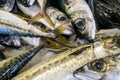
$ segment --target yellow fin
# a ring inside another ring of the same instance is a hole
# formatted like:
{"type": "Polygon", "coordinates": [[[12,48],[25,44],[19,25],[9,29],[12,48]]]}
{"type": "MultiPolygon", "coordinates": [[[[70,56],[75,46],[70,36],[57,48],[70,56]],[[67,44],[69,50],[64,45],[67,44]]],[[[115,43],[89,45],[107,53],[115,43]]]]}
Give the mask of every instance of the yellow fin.
{"type": "Polygon", "coordinates": [[[43,14],[39,13],[36,15],[31,19],[30,18],[29,24],[30,24],[42,18],[43,18],[43,14]]]}
{"type": "Polygon", "coordinates": [[[64,23],[62,24],[55,29],[56,34],[59,35],[63,33],[63,32],[66,28],[68,24],[67,25],[67,21],[64,21],[66,22],[62,22],[64,23]]]}

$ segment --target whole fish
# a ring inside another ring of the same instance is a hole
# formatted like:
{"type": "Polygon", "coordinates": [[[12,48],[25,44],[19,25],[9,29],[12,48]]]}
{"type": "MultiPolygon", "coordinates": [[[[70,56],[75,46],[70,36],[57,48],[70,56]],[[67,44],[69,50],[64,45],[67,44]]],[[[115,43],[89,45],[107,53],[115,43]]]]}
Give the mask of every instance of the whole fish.
{"type": "Polygon", "coordinates": [[[13,8],[15,4],[15,0],[0,0],[0,10],[11,11],[13,8]]]}
{"type": "Polygon", "coordinates": [[[65,77],[69,75],[67,74],[72,74],[75,70],[92,61],[97,59],[112,55],[119,54],[120,52],[120,48],[119,44],[120,36],[115,38],[110,38],[100,41],[89,44],[84,45],[76,47],[77,48],[71,48],[65,51],[58,54],[52,58],[42,62],[43,63],[40,63],[31,68],[24,72],[12,79],[13,80],[66,80],[65,77]]]}
{"type": "Polygon", "coordinates": [[[43,46],[42,47],[38,46],[39,47],[32,48],[31,50],[24,52],[23,53],[23,54],[10,58],[7,59],[0,62],[1,66],[0,64],[0,80],[8,80],[12,77],[16,75],[17,72],[29,62],[32,58],[43,46]]]}
{"type": "MultiPolygon", "coordinates": [[[[16,30],[16,34],[18,32],[20,33],[17,34],[23,33],[27,33],[28,32],[32,34],[37,34],[39,36],[48,37],[52,37],[55,35],[51,33],[46,33],[41,31],[34,26],[29,24],[25,21],[19,18],[15,15],[9,12],[8,12],[1,10],[0,11],[0,24],[1,32],[0,30],[1,34],[3,33],[4,34],[4,32],[6,29],[8,29],[5,33],[6,35],[7,32],[11,32],[9,31],[11,30],[15,32],[16,30]],[[21,33],[18,31],[22,31],[21,33]],[[1,30],[5,30],[3,31],[1,30]]],[[[15,34],[13,33],[10,34],[14,34],[13,36],[17,35],[15,34]]],[[[9,33],[7,33],[9,34],[11,33],[9,33]]]]}
{"type": "Polygon", "coordinates": [[[113,79],[118,80],[120,79],[120,54],[116,54],[118,55],[114,55],[100,59],[93,61],[85,65],[81,68],[77,69],[74,73],[74,75],[77,79],[82,80],[115,80],[113,79]]]}
{"type": "Polygon", "coordinates": [[[74,24],[75,26],[75,30],[84,35],[89,39],[94,39],[95,37],[96,26],[94,18],[92,13],[88,5],[85,1],[86,0],[59,0],[60,5],[61,9],[62,10],[67,14],[74,24]]]}

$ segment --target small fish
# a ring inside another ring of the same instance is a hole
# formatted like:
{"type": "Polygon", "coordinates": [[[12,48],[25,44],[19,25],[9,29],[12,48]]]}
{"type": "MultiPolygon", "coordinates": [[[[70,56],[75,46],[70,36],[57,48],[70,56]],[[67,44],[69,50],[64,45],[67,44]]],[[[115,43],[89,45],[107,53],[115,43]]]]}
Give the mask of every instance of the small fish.
{"type": "Polygon", "coordinates": [[[75,33],[72,25],[70,20],[68,18],[64,13],[57,9],[52,7],[48,7],[46,10],[46,13],[50,18],[54,24],[55,28],[56,29],[60,28],[61,32],[62,30],[61,34],[68,35],[73,35],[75,33]],[[60,26],[65,22],[66,20],[66,23],[62,26],[64,27],[60,26]]]}
{"type": "Polygon", "coordinates": [[[15,4],[15,0],[0,0],[0,10],[11,11],[13,8],[15,4]]]}
{"type": "Polygon", "coordinates": [[[39,36],[48,37],[52,37],[55,35],[52,33],[46,33],[41,31],[34,26],[29,24],[25,21],[19,18],[15,15],[9,12],[8,12],[1,10],[0,11],[0,26],[2,26],[6,27],[6,30],[8,28],[9,29],[21,31],[26,32],[28,32],[32,34],[38,34],[39,36]]]}
{"type": "Polygon", "coordinates": [[[16,36],[9,36],[5,37],[0,37],[0,44],[4,46],[5,47],[15,48],[19,48],[21,45],[20,38],[16,36]]]}
{"type": "Polygon", "coordinates": [[[60,5],[58,6],[60,6],[62,11],[63,11],[67,14],[74,24],[75,26],[75,30],[80,32],[80,33],[84,35],[89,39],[94,39],[95,38],[96,26],[94,18],[92,13],[88,5],[85,1],[86,0],[59,0],[60,5]]]}
{"type": "Polygon", "coordinates": [[[24,72],[12,79],[13,80],[27,80],[25,79],[30,80],[65,80],[65,77],[70,74],[73,74],[74,71],[79,68],[88,63],[97,59],[112,55],[119,54],[120,50],[120,47],[118,41],[119,43],[120,36],[115,38],[113,37],[114,38],[109,38],[104,40],[95,42],[93,43],[80,46],[79,46],[75,48],[71,48],[67,50],[62,52],[51,58],[38,64],[24,72]]]}
{"type": "MultiPolygon", "coordinates": [[[[46,15],[43,16],[43,15],[42,16],[40,15],[40,11],[43,9],[43,7],[41,8],[41,6],[39,5],[39,3],[42,5],[43,5],[42,3],[44,3],[45,0],[43,0],[41,1],[41,0],[36,0],[34,2],[31,2],[32,0],[30,0],[30,2],[29,3],[27,3],[28,0],[25,0],[23,1],[23,0],[17,0],[17,5],[19,9],[21,10],[23,13],[29,16],[32,18],[31,20],[29,21],[29,23],[35,22],[34,21],[36,21],[41,23],[44,24],[45,26],[48,27],[49,29],[54,30],[54,25],[53,22],[50,20],[50,18],[46,15]],[[25,6],[25,4],[23,4],[25,2],[27,5],[31,5],[31,6],[28,7],[25,6]],[[30,4],[29,3],[33,3],[32,5],[30,4]],[[40,2],[38,3],[38,2],[40,2]]],[[[45,12],[45,11],[44,12],[45,12]]]]}
{"type": "Polygon", "coordinates": [[[81,68],[77,69],[74,73],[74,77],[80,80],[115,80],[113,79],[118,80],[120,79],[120,53],[115,55],[110,56],[100,59],[93,61],[85,65],[81,68]]]}
{"type": "Polygon", "coordinates": [[[43,46],[40,47],[40,46],[36,47],[31,49],[31,50],[25,52],[24,51],[22,55],[21,53],[21,55],[10,58],[7,59],[0,62],[1,66],[0,64],[0,80],[8,80],[12,78],[12,77],[16,75],[17,72],[29,62],[32,58],[43,46]]]}

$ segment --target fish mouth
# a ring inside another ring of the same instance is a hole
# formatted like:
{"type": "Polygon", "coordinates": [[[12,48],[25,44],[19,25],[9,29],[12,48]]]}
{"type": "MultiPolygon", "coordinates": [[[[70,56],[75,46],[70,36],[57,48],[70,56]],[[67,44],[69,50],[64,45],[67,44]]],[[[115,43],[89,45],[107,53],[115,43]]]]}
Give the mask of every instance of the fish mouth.
{"type": "Polygon", "coordinates": [[[67,28],[63,31],[63,35],[71,36],[75,34],[75,31],[71,29],[67,28]]]}

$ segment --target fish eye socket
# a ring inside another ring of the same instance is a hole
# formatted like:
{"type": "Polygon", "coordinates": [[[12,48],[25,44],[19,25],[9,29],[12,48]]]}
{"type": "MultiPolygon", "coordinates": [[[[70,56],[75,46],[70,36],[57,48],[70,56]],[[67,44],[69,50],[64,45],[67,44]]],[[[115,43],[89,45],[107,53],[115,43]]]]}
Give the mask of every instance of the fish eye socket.
{"type": "Polygon", "coordinates": [[[85,24],[85,20],[84,19],[80,19],[75,22],[75,23],[78,28],[83,28],[85,24]]]}
{"type": "Polygon", "coordinates": [[[64,21],[68,18],[64,15],[57,18],[59,19],[57,20],[62,21],[64,21]]]}
{"type": "Polygon", "coordinates": [[[26,7],[30,7],[29,2],[29,0],[20,0],[22,4],[26,7]]]}
{"type": "Polygon", "coordinates": [[[103,61],[98,61],[90,63],[90,68],[95,71],[102,72],[104,72],[105,71],[107,66],[106,67],[106,63],[103,61]]]}

